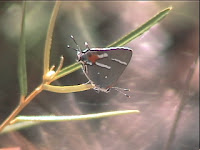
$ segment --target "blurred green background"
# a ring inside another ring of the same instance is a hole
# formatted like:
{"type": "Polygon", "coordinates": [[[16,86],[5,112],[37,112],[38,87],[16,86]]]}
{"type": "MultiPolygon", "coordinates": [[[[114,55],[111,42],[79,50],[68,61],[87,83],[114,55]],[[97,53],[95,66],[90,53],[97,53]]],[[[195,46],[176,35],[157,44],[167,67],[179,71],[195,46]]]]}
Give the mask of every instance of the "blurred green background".
{"type": "MultiPolygon", "coordinates": [[[[38,96],[23,110],[21,114],[26,115],[47,115],[51,114],[60,115],[68,115],[83,114],[115,110],[132,109],[137,109],[141,111],[140,115],[130,115],[85,121],[54,123],[43,124],[11,133],[0,135],[0,148],[9,147],[18,147],[29,150],[39,149],[44,150],[63,150],[67,149],[74,150],[82,149],[89,150],[93,149],[98,150],[114,150],[118,149],[129,150],[161,150],[165,144],[179,103],[181,102],[180,91],[185,84],[185,79],[191,65],[199,56],[199,2],[191,1],[174,2],[148,1],[107,1],[109,2],[97,1],[73,2],[63,1],[58,14],[52,39],[51,58],[51,64],[57,65],[62,54],[65,58],[64,66],[70,65],[76,61],[76,53],[73,49],[68,49],[67,46],[76,47],[69,35],[73,35],[81,48],[85,49],[84,42],[88,42],[90,47],[105,47],[124,35],[135,29],[144,23],[160,11],[170,6],[174,7],[167,17],[144,34],[126,45],[134,50],[132,60],[127,68],[116,84],[119,87],[132,89],[128,94],[132,97],[128,99],[123,95],[113,90],[109,93],[98,93],[92,90],[77,93],[65,94],[60,94],[48,92],[43,92],[38,96]]],[[[0,76],[0,121],[2,122],[18,104],[20,95],[17,74],[17,63],[20,34],[20,29],[22,14],[22,2],[16,2],[0,2],[0,67],[1,71],[0,76]]],[[[28,91],[29,93],[40,84],[42,77],[43,57],[44,43],[51,13],[54,6],[54,2],[33,2],[27,2],[25,31],[26,37],[27,70],[28,80],[28,91]]],[[[171,149],[180,150],[199,150],[199,64],[197,64],[190,85],[189,94],[182,112],[171,149]]],[[[55,85],[74,85],[88,82],[81,69],[53,83],[55,85]]]]}

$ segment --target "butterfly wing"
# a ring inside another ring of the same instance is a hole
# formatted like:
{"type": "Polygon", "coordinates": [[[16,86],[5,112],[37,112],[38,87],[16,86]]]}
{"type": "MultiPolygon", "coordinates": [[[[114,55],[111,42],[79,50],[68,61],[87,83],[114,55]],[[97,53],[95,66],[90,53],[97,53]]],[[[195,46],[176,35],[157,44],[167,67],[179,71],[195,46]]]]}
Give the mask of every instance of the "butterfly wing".
{"type": "Polygon", "coordinates": [[[102,91],[105,91],[113,86],[113,85],[118,79],[121,75],[129,63],[132,56],[132,50],[128,48],[124,47],[117,47],[113,48],[105,48],[99,49],[95,48],[90,50],[89,52],[93,55],[93,54],[99,56],[100,58],[95,61],[92,65],[87,65],[87,69],[85,72],[85,73],[87,77],[97,88],[98,89],[102,91]]]}

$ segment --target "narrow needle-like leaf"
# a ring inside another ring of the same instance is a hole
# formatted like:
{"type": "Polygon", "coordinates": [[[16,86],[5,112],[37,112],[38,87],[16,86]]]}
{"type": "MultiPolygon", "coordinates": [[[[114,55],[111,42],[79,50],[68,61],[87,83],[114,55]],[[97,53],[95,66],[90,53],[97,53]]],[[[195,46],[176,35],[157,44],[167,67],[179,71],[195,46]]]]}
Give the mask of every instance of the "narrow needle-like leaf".
{"type": "Polygon", "coordinates": [[[123,46],[139,36],[147,31],[153,26],[165,17],[169,12],[172,8],[173,7],[168,7],[170,8],[167,8],[160,12],[156,15],[153,17],[148,21],[135,30],[131,32],[117,41],[107,46],[108,47],[112,47],[123,46]]]}
{"type": "Polygon", "coordinates": [[[51,44],[53,31],[55,24],[56,17],[58,13],[59,8],[61,1],[56,1],[55,4],[52,14],[50,21],[50,23],[48,29],[45,43],[44,54],[44,66],[43,71],[44,71],[43,75],[45,76],[49,70],[50,54],[51,44]]]}
{"type": "Polygon", "coordinates": [[[109,117],[119,115],[129,114],[134,113],[138,113],[141,111],[137,110],[124,110],[120,111],[115,111],[99,113],[83,115],[66,116],[21,116],[17,117],[14,121],[15,123],[24,121],[28,121],[45,122],[51,122],[68,121],[81,120],[96,119],[105,117],[109,117]]]}
{"type": "Polygon", "coordinates": [[[20,42],[19,46],[18,61],[18,77],[19,81],[20,89],[21,96],[26,96],[27,92],[27,79],[26,64],[25,43],[25,17],[26,11],[25,13],[26,5],[26,1],[24,1],[23,4],[22,18],[21,25],[21,29],[20,42]]]}
{"type": "Polygon", "coordinates": [[[44,90],[58,93],[67,93],[78,92],[88,90],[92,88],[94,88],[94,86],[90,84],[72,85],[74,86],[57,86],[49,85],[45,84],[44,86],[43,84],[43,88],[44,90]]]}
{"type": "Polygon", "coordinates": [[[40,123],[40,122],[27,121],[25,122],[21,122],[14,124],[6,126],[0,133],[0,134],[4,134],[10,132],[22,129],[33,126],[34,125],[36,125],[40,123]]]}
{"type": "Polygon", "coordinates": [[[51,122],[66,121],[84,120],[92,119],[96,119],[105,117],[121,115],[134,113],[138,113],[141,111],[137,110],[125,110],[121,111],[116,111],[100,113],[84,115],[65,116],[20,116],[14,119],[13,122],[14,124],[9,125],[5,128],[2,130],[1,134],[26,128],[26,127],[30,127],[34,125],[36,125],[47,122],[51,122]]]}

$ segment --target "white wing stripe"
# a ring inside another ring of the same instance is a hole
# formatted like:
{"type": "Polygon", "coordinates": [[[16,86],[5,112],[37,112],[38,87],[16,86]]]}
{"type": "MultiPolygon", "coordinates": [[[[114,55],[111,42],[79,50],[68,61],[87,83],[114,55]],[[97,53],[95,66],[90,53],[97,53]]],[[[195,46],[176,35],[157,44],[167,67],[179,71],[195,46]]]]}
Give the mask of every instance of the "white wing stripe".
{"type": "Polygon", "coordinates": [[[112,58],[110,59],[124,65],[127,65],[127,63],[120,60],[118,59],[112,58]]]}
{"type": "Polygon", "coordinates": [[[107,69],[111,69],[111,67],[107,65],[97,62],[95,62],[96,65],[102,67],[106,68],[107,69]]]}
{"type": "Polygon", "coordinates": [[[108,54],[106,53],[102,53],[104,54],[98,55],[98,58],[103,58],[108,57],[108,54]]]}

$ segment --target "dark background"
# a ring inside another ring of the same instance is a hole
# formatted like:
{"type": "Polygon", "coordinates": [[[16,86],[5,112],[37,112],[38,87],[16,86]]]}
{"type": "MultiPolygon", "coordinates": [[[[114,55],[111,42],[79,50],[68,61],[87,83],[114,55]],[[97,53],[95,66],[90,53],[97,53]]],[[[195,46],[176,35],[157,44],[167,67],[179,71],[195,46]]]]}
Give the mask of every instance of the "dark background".
{"type": "MultiPolygon", "coordinates": [[[[19,115],[75,115],[115,110],[136,109],[140,110],[141,114],[133,114],[86,121],[80,121],[56,123],[46,123],[21,130],[0,135],[0,148],[11,147],[18,147],[24,150],[79,150],[79,149],[90,150],[161,150],[166,143],[176,113],[181,99],[180,92],[185,85],[185,79],[192,64],[198,56],[199,44],[199,2],[192,2],[186,1],[178,2],[140,1],[124,2],[120,1],[112,2],[91,1],[85,2],[62,2],[58,15],[52,39],[51,60],[51,64],[58,65],[60,56],[64,54],[65,60],[64,67],[74,63],[76,59],[76,52],[67,48],[68,44],[75,48],[75,45],[69,37],[73,35],[83,50],[85,47],[83,42],[87,41],[90,47],[105,47],[144,23],[160,11],[170,6],[174,7],[168,16],[163,20],[152,28],[146,33],[126,45],[134,50],[132,59],[129,65],[115,86],[132,89],[129,93],[130,99],[112,89],[111,93],[97,93],[93,90],[76,93],[64,94],[53,93],[44,91],[35,98],[19,115]]],[[[4,120],[18,104],[20,95],[17,74],[17,58],[19,45],[22,2],[0,2],[0,119],[0,123],[4,120]]],[[[55,2],[27,2],[26,21],[26,39],[28,88],[29,92],[39,85],[41,81],[43,61],[43,52],[45,39],[50,16],[55,2]]],[[[199,149],[199,64],[197,64],[190,85],[189,91],[185,91],[190,95],[185,100],[184,106],[178,123],[173,142],[170,149],[175,150],[195,150],[199,149]]],[[[88,82],[81,69],[53,83],[55,85],[74,85],[88,82]]]]}

